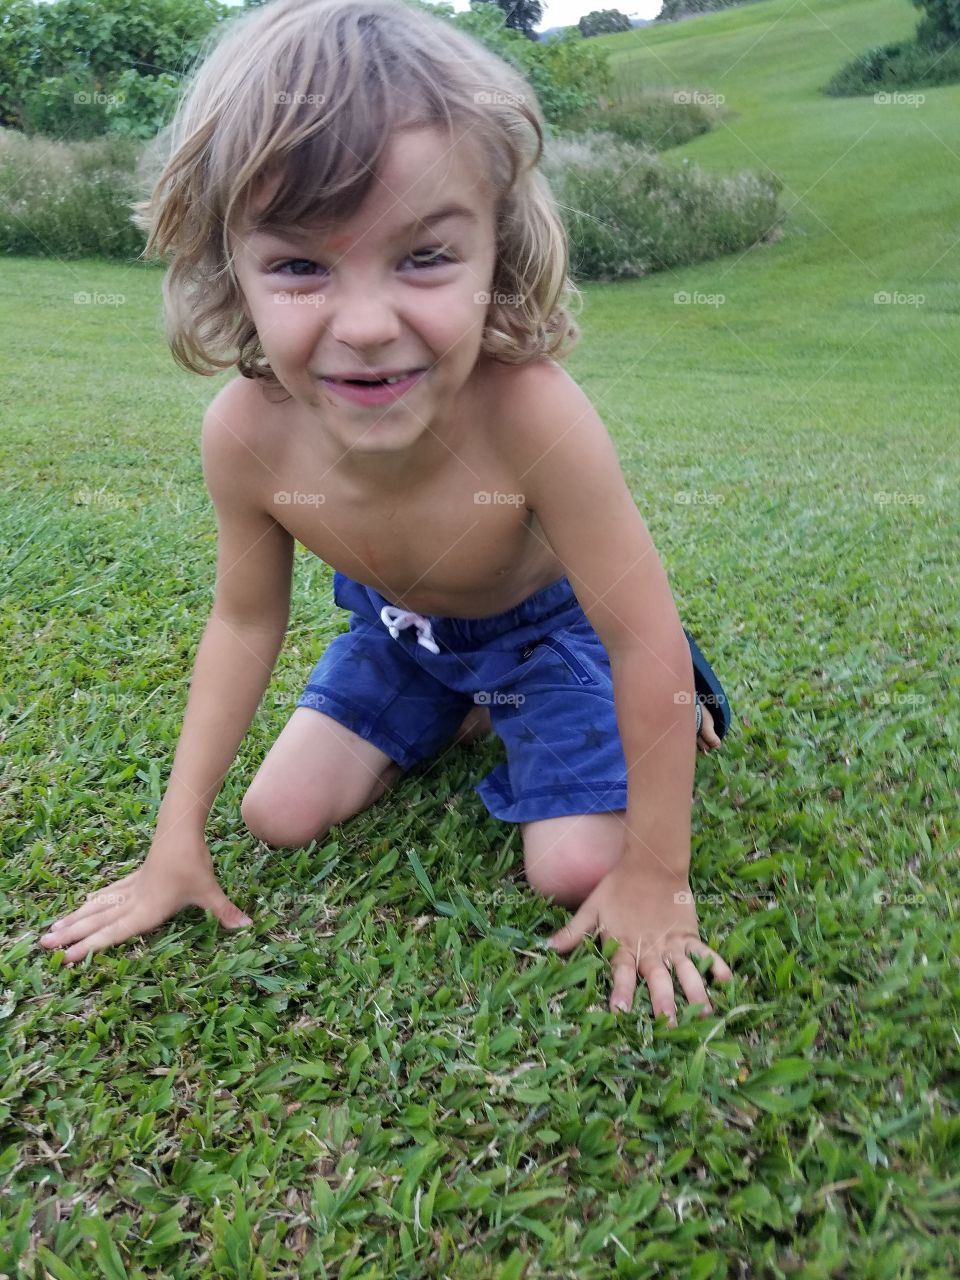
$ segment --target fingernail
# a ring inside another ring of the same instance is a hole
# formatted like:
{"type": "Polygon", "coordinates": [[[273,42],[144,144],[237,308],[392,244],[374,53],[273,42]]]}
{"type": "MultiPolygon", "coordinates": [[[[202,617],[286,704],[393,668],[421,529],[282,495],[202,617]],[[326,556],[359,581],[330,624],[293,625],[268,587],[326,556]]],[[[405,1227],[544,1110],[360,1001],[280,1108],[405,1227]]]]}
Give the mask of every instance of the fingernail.
{"type": "Polygon", "coordinates": [[[248,925],[252,924],[252,920],[246,916],[241,916],[238,922],[242,925],[248,925]]]}

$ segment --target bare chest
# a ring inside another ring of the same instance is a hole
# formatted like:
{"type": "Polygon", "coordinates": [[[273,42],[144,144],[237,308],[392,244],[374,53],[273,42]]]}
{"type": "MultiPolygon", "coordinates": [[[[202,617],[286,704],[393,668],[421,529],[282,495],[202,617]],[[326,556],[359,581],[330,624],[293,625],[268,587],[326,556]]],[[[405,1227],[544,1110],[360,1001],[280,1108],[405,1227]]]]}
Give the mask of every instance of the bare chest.
{"type": "Polygon", "coordinates": [[[298,541],[336,570],[379,591],[391,603],[431,616],[480,617],[502,612],[564,574],[544,535],[534,511],[527,507],[521,483],[496,451],[479,448],[466,455],[462,449],[428,479],[372,499],[346,492],[316,458],[316,452],[301,443],[284,451],[274,469],[269,507],[275,517],[298,541]]]}

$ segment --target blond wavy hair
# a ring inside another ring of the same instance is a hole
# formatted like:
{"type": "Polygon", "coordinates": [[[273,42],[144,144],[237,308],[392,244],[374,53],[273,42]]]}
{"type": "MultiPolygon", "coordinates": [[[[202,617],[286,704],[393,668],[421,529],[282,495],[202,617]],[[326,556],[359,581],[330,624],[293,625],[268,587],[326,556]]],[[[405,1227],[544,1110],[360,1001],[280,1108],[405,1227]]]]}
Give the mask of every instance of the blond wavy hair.
{"type": "Polygon", "coordinates": [[[581,335],[567,307],[582,296],[568,274],[568,238],[549,182],[538,166],[544,151],[544,121],[533,89],[517,71],[450,22],[404,0],[275,0],[225,21],[209,35],[171,121],[144,151],[139,178],[150,197],[133,203],[132,222],[148,235],[143,256],[170,260],[163,282],[165,332],[176,362],[206,376],[235,365],[243,376],[281,386],[264,355],[256,328],[245,312],[230,245],[230,233],[246,225],[259,184],[279,174],[276,193],[256,221],[283,226],[332,226],[353,216],[374,184],[377,165],[394,129],[441,126],[451,133],[467,129],[486,157],[486,177],[495,195],[496,263],[480,352],[508,364],[523,364],[545,355],[564,359],[581,335]]]}

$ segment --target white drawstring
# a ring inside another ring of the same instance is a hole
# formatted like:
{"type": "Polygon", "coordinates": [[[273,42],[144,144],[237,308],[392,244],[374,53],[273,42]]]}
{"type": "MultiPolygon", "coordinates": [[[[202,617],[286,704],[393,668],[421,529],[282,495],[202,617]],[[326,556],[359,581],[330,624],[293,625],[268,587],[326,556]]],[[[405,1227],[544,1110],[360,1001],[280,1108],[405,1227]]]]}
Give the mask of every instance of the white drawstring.
{"type": "Polygon", "coordinates": [[[418,633],[418,643],[422,645],[435,654],[439,655],[440,651],[432,636],[432,629],[430,621],[426,618],[416,613],[393,606],[387,605],[382,608],[380,614],[381,620],[388,629],[394,639],[399,639],[399,630],[412,625],[416,626],[418,633]]]}

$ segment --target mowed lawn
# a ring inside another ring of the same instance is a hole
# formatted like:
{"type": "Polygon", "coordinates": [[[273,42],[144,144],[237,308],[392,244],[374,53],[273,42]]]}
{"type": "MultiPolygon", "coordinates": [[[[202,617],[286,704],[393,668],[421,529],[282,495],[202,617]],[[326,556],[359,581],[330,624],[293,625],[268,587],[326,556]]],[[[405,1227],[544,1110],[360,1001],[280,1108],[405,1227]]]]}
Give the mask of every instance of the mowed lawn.
{"type": "Polygon", "coordinates": [[[214,585],[216,528],[197,447],[202,411],[229,374],[203,381],[176,368],[162,338],[159,270],[102,261],[5,260],[0,275],[3,350],[3,885],[0,1272],[60,1277],[138,1276],[777,1277],[951,1277],[960,1272],[958,1068],[958,268],[959,86],[929,90],[920,106],[822,97],[818,88],[853,53],[910,34],[918,12],[900,0],[770,0],[727,13],[610,38],[624,94],[640,82],[725,95],[725,124],[670,156],[722,172],[768,167],[783,180],[784,236],[745,254],[617,285],[584,284],[583,340],[568,364],[614,434],[630,485],[669,573],[683,620],[724,680],[736,721],[720,752],[698,757],[692,875],[705,937],[735,968],[735,983],[710,989],[715,1015],[653,1026],[642,983],[630,1016],[607,1012],[608,962],[591,943],[560,959],[535,945],[568,917],[526,888],[518,829],[490,819],[471,786],[503,756],[498,741],[453,750],[404,779],[381,803],[303,851],[274,851],[252,839],[240,820],[240,798],[343,616],[331,604],[331,571],[298,546],[290,632],[271,684],[214,808],[207,831],[222,884],[256,926],[231,934],[194,908],[147,937],[66,968],[36,943],[46,925],[143,861],[167,779],[214,585]]]}

